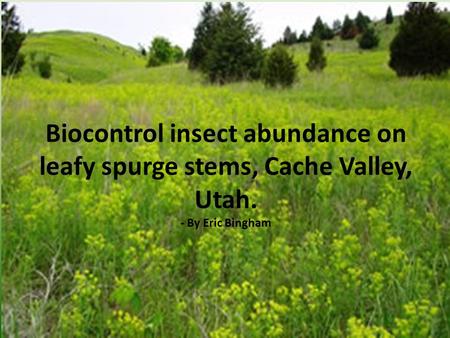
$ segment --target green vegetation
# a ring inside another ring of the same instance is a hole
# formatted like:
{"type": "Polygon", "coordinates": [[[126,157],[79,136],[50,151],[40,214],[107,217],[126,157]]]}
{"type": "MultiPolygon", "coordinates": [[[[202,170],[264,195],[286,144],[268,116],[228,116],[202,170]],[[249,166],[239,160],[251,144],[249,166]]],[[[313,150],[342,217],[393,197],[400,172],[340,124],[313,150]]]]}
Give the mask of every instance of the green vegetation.
{"type": "Polygon", "coordinates": [[[450,67],[450,24],[448,20],[442,16],[436,7],[436,3],[424,3],[414,2],[408,4],[408,8],[404,15],[400,25],[398,33],[394,38],[390,46],[391,55],[389,63],[390,67],[396,71],[397,75],[402,76],[433,75],[440,75],[447,72],[450,67]]]}
{"type": "Polygon", "coordinates": [[[25,34],[20,29],[20,22],[15,12],[15,6],[9,7],[8,3],[2,1],[1,5],[2,21],[2,75],[15,74],[20,72],[24,64],[24,56],[19,51],[25,38],[25,34]]]}
{"type": "Polygon", "coordinates": [[[279,44],[272,48],[267,57],[266,60],[263,71],[263,80],[266,85],[271,87],[275,87],[279,85],[283,87],[291,87],[295,80],[297,72],[297,66],[293,57],[289,53],[285,47],[279,44]]]}
{"type": "Polygon", "coordinates": [[[149,52],[149,57],[147,65],[149,67],[155,67],[163,65],[182,61],[184,56],[183,50],[178,46],[172,46],[171,42],[167,39],[163,37],[155,37],[152,41],[151,46],[149,52]]]}
{"type": "Polygon", "coordinates": [[[326,56],[325,58],[322,42],[318,37],[314,37],[311,44],[308,61],[306,64],[307,68],[311,71],[321,71],[325,68],[326,64],[326,56]]]}
{"type": "Polygon", "coordinates": [[[105,79],[117,73],[138,68],[136,67],[144,68],[145,64],[145,60],[138,51],[130,47],[122,45],[115,41],[97,34],[66,31],[55,31],[57,32],[40,33],[28,35],[21,51],[26,57],[26,63],[23,72],[27,77],[31,73],[38,75],[33,71],[29,61],[29,56],[34,53],[37,59],[47,55],[51,56],[53,68],[53,74],[52,79],[65,81],[70,77],[73,81],[80,82],[97,82],[105,79]]]}
{"type": "Polygon", "coordinates": [[[371,27],[367,28],[366,29],[361,36],[358,41],[359,47],[362,49],[372,49],[377,47],[379,43],[379,39],[375,32],[375,30],[371,27]]]}
{"type": "MultiPolygon", "coordinates": [[[[2,181],[2,264],[3,280],[2,335],[14,337],[247,337],[446,337],[450,335],[450,268],[449,264],[450,146],[450,76],[446,74],[436,78],[398,78],[389,65],[389,42],[399,18],[391,25],[376,23],[381,45],[373,51],[359,51],[356,41],[333,40],[322,43],[327,56],[326,72],[310,72],[307,67],[310,43],[296,45],[286,50],[294,55],[299,80],[284,90],[275,90],[259,82],[236,82],[217,86],[205,82],[201,72],[191,71],[185,62],[146,69],[146,59],[137,51],[100,36],[87,33],[58,32],[29,35],[22,50],[28,60],[51,56],[52,79],[42,80],[29,62],[18,77],[4,79],[2,87],[2,181]],[[271,155],[293,162],[309,155],[316,159],[334,161],[339,155],[363,158],[376,154],[384,159],[407,160],[413,174],[408,181],[398,181],[392,176],[358,177],[336,173],[331,176],[267,176],[261,172],[254,182],[243,176],[169,176],[157,182],[146,176],[125,176],[118,180],[95,174],[89,182],[79,177],[40,176],[39,169],[40,156],[61,161],[81,155],[90,160],[156,161],[221,160],[250,161],[260,168],[271,155]],[[46,144],[45,139],[46,123],[64,123],[75,127],[112,128],[127,125],[151,127],[160,122],[191,128],[254,127],[260,122],[272,128],[307,127],[312,122],[326,127],[359,128],[405,128],[408,137],[405,143],[380,144],[375,141],[367,144],[244,143],[152,144],[106,143],[46,144]],[[258,209],[196,209],[192,192],[208,189],[229,193],[239,187],[257,203],[258,209]],[[272,228],[246,229],[224,228],[194,230],[179,224],[190,217],[203,218],[271,219],[272,228]]],[[[285,61],[277,46],[270,55],[285,61]]]]}
{"type": "Polygon", "coordinates": [[[385,19],[385,23],[388,25],[393,23],[394,19],[394,18],[391,7],[389,6],[387,10],[387,11],[385,19]]]}
{"type": "Polygon", "coordinates": [[[211,83],[225,84],[229,82],[254,79],[259,79],[261,75],[264,59],[262,43],[258,27],[252,22],[249,8],[245,7],[243,3],[232,4],[228,2],[221,4],[217,11],[213,8],[211,3],[206,3],[202,11],[202,16],[195,30],[195,35],[189,55],[190,69],[197,69],[204,73],[211,83]]]}
{"type": "Polygon", "coordinates": [[[52,73],[52,67],[49,56],[45,56],[42,60],[37,63],[37,68],[39,73],[42,78],[48,79],[51,77],[52,73]]]}

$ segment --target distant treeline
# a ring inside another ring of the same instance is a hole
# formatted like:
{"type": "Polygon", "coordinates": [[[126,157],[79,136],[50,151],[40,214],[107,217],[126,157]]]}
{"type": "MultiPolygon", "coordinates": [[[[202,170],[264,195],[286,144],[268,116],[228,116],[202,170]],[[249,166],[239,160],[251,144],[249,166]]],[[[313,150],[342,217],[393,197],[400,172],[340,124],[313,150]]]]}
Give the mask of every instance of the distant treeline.
{"type": "MultiPolygon", "coordinates": [[[[141,54],[148,59],[147,66],[152,67],[188,60],[189,69],[202,72],[211,83],[222,84],[235,81],[248,80],[263,80],[266,85],[288,87],[292,85],[296,79],[298,66],[286,46],[298,43],[311,42],[309,56],[306,66],[311,71],[322,71],[327,63],[321,41],[333,39],[337,36],[344,40],[354,39],[357,35],[360,49],[371,49],[377,46],[379,41],[370,18],[359,11],[355,18],[351,20],[347,14],[342,23],[338,20],[334,21],[331,28],[318,16],[309,34],[304,31],[299,35],[287,25],[282,38],[269,49],[264,49],[258,27],[252,21],[249,8],[242,3],[222,3],[215,7],[208,1],[202,9],[199,21],[195,29],[192,45],[186,52],[163,37],[155,37],[148,51],[141,45],[141,54]]],[[[401,20],[397,33],[390,45],[390,58],[389,65],[399,76],[440,75],[447,72],[450,65],[450,24],[433,2],[410,2],[401,20]]],[[[20,21],[15,12],[15,8],[2,1],[2,75],[17,74],[24,65],[25,58],[19,51],[27,35],[20,30],[20,21]]],[[[51,78],[52,69],[49,56],[38,59],[33,54],[30,58],[33,68],[44,78],[51,78]]],[[[391,25],[395,19],[389,6],[384,21],[391,25]]]]}

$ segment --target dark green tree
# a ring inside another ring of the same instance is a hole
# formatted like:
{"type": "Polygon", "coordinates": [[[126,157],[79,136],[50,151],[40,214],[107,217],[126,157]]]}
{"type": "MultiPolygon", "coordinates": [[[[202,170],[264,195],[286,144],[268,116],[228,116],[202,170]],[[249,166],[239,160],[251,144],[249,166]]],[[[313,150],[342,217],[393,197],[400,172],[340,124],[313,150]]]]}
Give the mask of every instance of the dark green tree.
{"type": "Polygon", "coordinates": [[[325,68],[326,64],[326,56],[325,58],[322,42],[318,37],[314,37],[311,43],[309,55],[309,58],[306,64],[307,68],[311,71],[316,71],[320,72],[321,71],[325,68]]]}
{"type": "Polygon", "coordinates": [[[372,27],[368,27],[363,33],[359,39],[358,41],[360,49],[372,49],[377,47],[379,43],[379,39],[375,31],[372,27]]]}
{"type": "Polygon", "coordinates": [[[299,34],[298,41],[300,43],[307,42],[309,41],[308,36],[305,30],[304,29],[300,35],[299,34]]]}
{"type": "Polygon", "coordinates": [[[442,16],[436,6],[436,3],[428,3],[410,2],[406,11],[400,23],[399,31],[392,41],[390,47],[390,57],[389,66],[400,76],[435,75],[439,75],[446,72],[450,66],[450,24],[446,18],[442,16]]]}
{"type": "Polygon", "coordinates": [[[344,19],[340,33],[341,39],[346,40],[352,39],[357,35],[358,31],[358,30],[353,21],[346,15],[344,19]]]}
{"type": "Polygon", "coordinates": [[[388,24],[392,24],[394,20],[394,18],[391,7],[389,6],[387,10],[386,16],[385,19],[385,23],[388,24]]]}
{"type": "Polygon", "coordinates": [[[256,79],[260,78],[264,60],[264,55],[258,27],[253,24],[250,16],[249,9],[239,2],[235,7],[230,3],[222,3],[217,13],[211,39],[211,44],[207,50],[205,65],[202,70],[208,77],[210,82],[222,84],[233,81],[237,81],[247,79],[256,79]]]}
{"type": "Polygon", "coordinates": [[[296,32],[291,30],[292,29],[288,26],[287,26],[283,34],[283,37],[282,42],[287,45],[291,45],[296,43],[297,41],[297,36],[296,32]]]}
{"type": "Polygon", "coordinates": [[[317,17],[312,29],[310,36],[312,39],[315,35],[316,36],[323,40],[329,40],[333,38],[334,34],[331,28],[325,23],[324,24],[322,20],[319,15],[319,17],[317,17]]]}
{"type": "Polygon", "coordinates": [[[15,12],[15,6],[9,7],[8,3],[2,1],[1,5],[2,15],[2,75],[13,74],[19,73],[25,62],[24,56],[19,52],[26,35],[25,33],[21,32],[19,19],[15,12]]]}
{"type": "Polygon", "coordinates": [[[358,33],[362,33],[368,28],[369,24],[371,21],[369,17],[365,15],[360,11],[359,10],[355,19],[355,24],[358,30],[358,33]]]}
{"type": "Polygon", "coordinates": [[[213,7],[212,2],[206,2],[202,10],[200,20],[194,32],[194,39],[192,45],[189,49],[188,57],[190,69],[201,69],[205,64],[208,50],[211,46],[214,33],[214,28],[216,24],[216,18],[217,14],[213,7]]]}
{"type": "Polygon", "coordinates": [[[266,58],[263,71],[263,79],[266,86],[273,87],[279,86],[284,87],[290,87],[294,82],[296,78],[297,70],[297,65],[294,60],[293,56],[289,54],[286,47],[282,45],[277,45],[272,48],[266,58]]]}
{"type": "Polygon", "coordinates": [[[334,20],[333,23],[332,27],[334,35],[335,34],[339,34],[341,29],[342,25],[341,21],[337,19],[338,20],[334,20]]]}

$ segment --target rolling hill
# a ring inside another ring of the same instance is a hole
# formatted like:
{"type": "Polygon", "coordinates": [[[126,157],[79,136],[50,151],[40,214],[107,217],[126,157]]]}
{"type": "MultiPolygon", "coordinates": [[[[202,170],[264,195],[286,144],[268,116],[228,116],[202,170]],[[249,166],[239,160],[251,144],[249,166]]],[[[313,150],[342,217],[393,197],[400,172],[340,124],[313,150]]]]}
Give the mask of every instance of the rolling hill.
{"type": "MultiPolygon", "coordinates": [[[[46,55],[50,55],[53,68],[53,74],[52,79],[60,81],[90,83],[97,82],[107,83],[128,82],[153,83],[199,83],[199,76],[187,71],[183,65],[173,65],[150,69],[145,68],[146,61],[136,49],[122,44],[110,38],[98,34],[83,32],[67,31],[65,30],[30,34],[25,41],[22,51],[26,56],[27,63],[23,72],[23,76],[37,76],[37,72],[31,67],[33,57],[38,60],[46,55]]],[[[399,19],[397,17],[393,25],[386,25],[382,20],[374,25],[380,37],[380,45],[379,50],[384,50],[388,48],[389,43],[394,35],[397,28],[399,19]]],[[[328,52],[353,52],[358,51],[357,40],[343,41],[337,37],[333,40],[325,43],[328,52]]],[[[292,50],[301,54],[308,50],[309,43],[293,45],[292,50]]]]}
{"type": "Polygon", "coordinates": [[[29,35],[25,41],[22,51],[26,56],[26,66],[24,70],[24,76],[28,75],[37,76],[35,71],[31,68],[33,54],[36,61],[46,55],[50,55],[53,68],[53,78],[59,80],[65,81],[88,82],[98,82],[110,77],[120,71],[124,71],[139,68],[143,68],[145,64],[145,60],[138,51],[128,46],[123,45],[109,38],[97,34],[91,33],[68,31],[55,31],[29,35]]]}

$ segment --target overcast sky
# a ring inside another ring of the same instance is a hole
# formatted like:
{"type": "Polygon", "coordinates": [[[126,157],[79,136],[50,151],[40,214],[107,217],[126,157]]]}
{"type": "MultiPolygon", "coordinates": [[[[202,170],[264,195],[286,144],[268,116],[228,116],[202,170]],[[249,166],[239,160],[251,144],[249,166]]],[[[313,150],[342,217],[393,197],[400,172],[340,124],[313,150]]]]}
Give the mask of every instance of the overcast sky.
{"type": "MultiPolygon", "coordinates": [[[[141,43],[147,46],[154,36],[164,36],[185,49],[189,47],[193,38],[193,30],[199,19],[199,13],[204,4],[200,2],[159,3],[155,2],[111,2],[80,2],[76,3],[64,2],[31,3],[19,2],[11,2],[17,6],[17,11],[25,30],[32,29],[36,32],[65,29],[94,32],[110,37],[124,44],[136,47],[141,43]]],[[[262,2],[248,2],[247,5],[252,9],[254,22],[259,24],[266,46],[279,39],[287,25],[299,32],[304,29],[309,32],[317,16],[321,16],[323,20],[331,25],[334,19],[343,20],[346,13],[354,17],[359,9],[372,18],[384,18],[388,5],[392,7],[394,15],[402,14],[406,7],[407,2],[396,2],[390,3],[380,2],[342,3],[310,2],[278,2],[274,3],[262,2]]]]}

